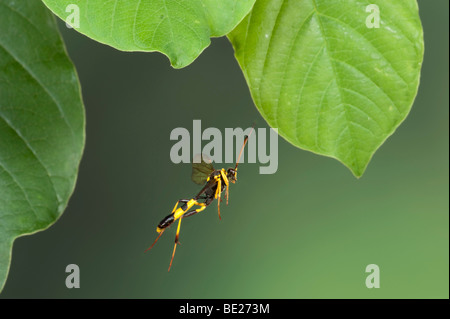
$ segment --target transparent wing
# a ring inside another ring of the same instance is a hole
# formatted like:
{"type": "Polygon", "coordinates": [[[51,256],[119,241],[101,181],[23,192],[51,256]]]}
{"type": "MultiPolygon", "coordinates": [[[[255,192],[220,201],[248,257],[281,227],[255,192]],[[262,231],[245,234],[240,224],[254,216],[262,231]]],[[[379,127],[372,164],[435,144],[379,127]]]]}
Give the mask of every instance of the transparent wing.
{"type": "Polygon", "coordinates": [[[193,182],[197,184],[202,185],[206,182],[207,179],[214,170],[214,168],[212,164],[212,162],[206,155],[202,154],[197,154],[194,158],[192,165],[192,174],[191,178],[193,182]]]}

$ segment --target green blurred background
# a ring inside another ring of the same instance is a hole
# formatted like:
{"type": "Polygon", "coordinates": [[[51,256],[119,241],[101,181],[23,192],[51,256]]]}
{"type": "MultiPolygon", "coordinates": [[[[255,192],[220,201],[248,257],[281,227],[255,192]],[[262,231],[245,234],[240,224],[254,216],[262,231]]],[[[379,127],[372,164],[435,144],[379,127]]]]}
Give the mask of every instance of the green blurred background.
{"type": "Polygon", "coordinates": [[[162,54],[125,53],[97,43],[60,24],[69,52],[79,72],[87,114],[87,143],[75,192],[66,211],[57,223],[45,232],[16,239],[10,273],[1,298],[354,298],[449,298],[449,222],[448,217],[449,111],[449,40],[449,2],[444,0],[430,1],[419,1],[426,46],[420,89],[411,113],[393,136],[378,150],[360,181],[337,161],[300,150],[279,138],[279,169],[275,175],[258,175],[258,164],[241,164],[238,183],[231,187],[229,207],[222,206],[222,221],[218,220],[215,203],[204,212],[183,222],[180,241],[172,270],[167,272],[176,227],[168,230],[150,253],[143,252],[155,240],[157,223],[169,213],[177,199],[193,196],[200,188],[190,181],[190,164],[172,164],[168,153],[173,143],[168,136],[174,127],[185,127],[192,131],[192,119],[202,119],[202,128],[248,127],[256,120],[256,127],[268,127],[254,106],[230,45],[226,38],[214,39],[211,45],[190,67],[174,71],[162,54]],[[365,266],[374,263],[380,266],[381,273],[381,289],[368,289],[365,285],[365,266]],[[65,267],[72,263],[79,265],[81,272],[81,289],[65,288],[65,267]]]}

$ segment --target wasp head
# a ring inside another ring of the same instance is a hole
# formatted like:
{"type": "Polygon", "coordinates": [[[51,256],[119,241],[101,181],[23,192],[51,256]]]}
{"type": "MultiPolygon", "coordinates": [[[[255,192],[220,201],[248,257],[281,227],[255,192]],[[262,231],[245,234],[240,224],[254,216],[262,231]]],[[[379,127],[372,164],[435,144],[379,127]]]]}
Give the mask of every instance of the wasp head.
{"type": "Polygon", "coordinates": [[[227,173],[227,177],[230,182],[235,183],[237,180],[237,170],[233,168],[228,168],[227,173]]]}

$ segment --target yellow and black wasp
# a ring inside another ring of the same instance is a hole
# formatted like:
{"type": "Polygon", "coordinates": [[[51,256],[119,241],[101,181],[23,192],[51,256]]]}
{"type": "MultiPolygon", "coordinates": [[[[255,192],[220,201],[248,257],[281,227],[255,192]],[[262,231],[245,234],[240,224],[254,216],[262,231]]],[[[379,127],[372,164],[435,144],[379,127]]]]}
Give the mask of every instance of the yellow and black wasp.
{"type": "Polygon", "coordinates": [[[253,130],[253,127],[248,136],[245,137],[244,142],[239,154],[237,162],[234,168],[222,169],[215,169],[209,160],[203,154],[200,163],[192,163],[192,180],[196,183],[204,186],[196,196],[190,199],[182,199],[177,201],[171,213],[162,220],[158,225],[156,230],[159,234],[155,241],[146,251],[150,250],[156,243],[168,226],[178,220],[178,224],[175,239],[175,243],[168,270],[170,271],[179,239],[180,228],[182,219],[188,217],[192,216],[202,211],[216,199],[218,203],[218,211],[219,219],[221,219],[220,211],[221,193],[225,190],[226,203],[228,206],[229,190],[229,184],[237,182],[237,171],[240,158],[250,135],[253,130]]]}

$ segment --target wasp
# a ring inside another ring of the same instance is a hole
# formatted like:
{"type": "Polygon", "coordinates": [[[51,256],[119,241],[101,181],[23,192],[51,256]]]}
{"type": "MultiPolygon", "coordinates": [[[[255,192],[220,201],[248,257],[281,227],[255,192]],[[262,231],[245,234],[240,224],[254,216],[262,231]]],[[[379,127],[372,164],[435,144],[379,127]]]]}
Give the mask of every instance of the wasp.
{"type": "Polygon", "coordinates": [[[253,131],[253,127],[249,134],[245,137],[244,142],[239,154],[238,159],[234,168],[223,169],[214,169],[212,163],[205,155],[201,155],[199,163],[192,162],[192,174],[191,178],[193,182],[200,185],[204,185],[197,195],[190,199],[181,199],[177,201],[171,213],[163,219],[158,225],[156,230],[159,234],[151,246],[144,251],[149,251],[156,243],[169,226],[178,220],[178,224],[175,238],[175,242],[168,270],[170,271],[177,247],[179,243],[179,237],[182,219],[188,217],[192,216],[204,210],[217,198],[218,214],[220,220],[221,218],[220,210],[221,194],[225,191],[226,204],[228,205],[229,193],[229,187],[231,183],[236,183],[237,179],[237,173],[239,161],[249,137],[253,131]]]}

